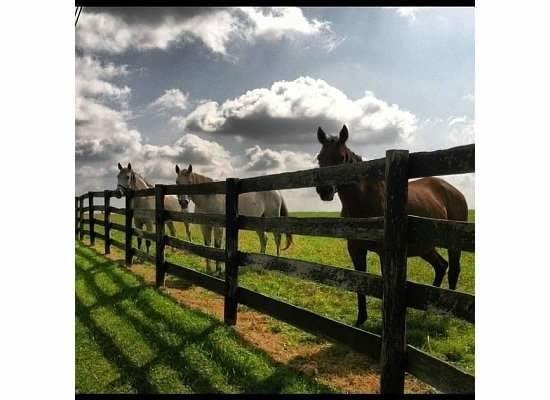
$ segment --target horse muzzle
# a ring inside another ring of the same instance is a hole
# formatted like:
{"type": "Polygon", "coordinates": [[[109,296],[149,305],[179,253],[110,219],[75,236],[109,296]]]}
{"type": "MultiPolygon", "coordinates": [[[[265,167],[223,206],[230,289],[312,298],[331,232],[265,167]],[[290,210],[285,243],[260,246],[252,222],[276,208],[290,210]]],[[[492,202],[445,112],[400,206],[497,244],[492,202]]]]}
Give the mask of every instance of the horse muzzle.
{"type": "Polygon", "coordinates": [[[115,196],[115,197],[120,199],[121,197],[125,195],[125,190],[122,186],[118,186],[113,192],[113,193],[115,196]]]}
{"type": "Polygon", "coordinates": [[[336,191],[334,186],[320,186],[315,188],[320,197],[322,201],[332,201],[334,197],[334,195],[336,191]]]}
{"type": "Polygon", "coordinates": [[[178,201],[182,209],[187,209],[189,205],[189,200],[187,199],[178,197],[178,201]]]}

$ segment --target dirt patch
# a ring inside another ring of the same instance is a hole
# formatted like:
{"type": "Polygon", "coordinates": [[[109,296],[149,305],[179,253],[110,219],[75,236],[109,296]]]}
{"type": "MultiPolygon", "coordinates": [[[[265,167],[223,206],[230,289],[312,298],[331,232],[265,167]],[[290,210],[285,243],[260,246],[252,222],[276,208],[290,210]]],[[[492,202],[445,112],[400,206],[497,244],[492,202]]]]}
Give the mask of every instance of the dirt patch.
{"type": "MultiPolygon", "coordinates": [[[[305,343],[293,344],[284,339],[284,335],[272,331],[270,317],[239,305],[238,322],[234,329],[245,341],[264,351],[275,360],[290,366],[314,378],[319,382],[328,385],[346,393],[379,393],[379,377],[380,372],[377,361],[343,346],[320,340],[316,343],[305,343]]],[[[166,287],[161,289],[183,305],[195,309],[223,320],[223,312],[224,308],[223,297],[179,279],[169,278],[166,282],[166,287]]],[[[155,272],[152,266],[144,264],[134,264],[128,269],[137,275],[142,276],[147,284],[155,285],[155,272]]],[[[405,383],[405,393],[429,393],[433,392],[428,386],[408,374],[405,383]]],[[[120,255],[110,254],[108,258],[120,262],[120,255]]]]}

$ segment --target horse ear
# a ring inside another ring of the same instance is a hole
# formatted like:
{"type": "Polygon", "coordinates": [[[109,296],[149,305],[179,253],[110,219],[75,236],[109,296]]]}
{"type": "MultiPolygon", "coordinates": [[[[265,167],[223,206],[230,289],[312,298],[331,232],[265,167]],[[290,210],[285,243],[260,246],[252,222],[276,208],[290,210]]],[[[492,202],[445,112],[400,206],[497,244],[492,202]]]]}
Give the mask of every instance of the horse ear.
{"type": "Polygon", "coordinates": [[[323,128],[319,127],[317,132],[317,136],[318,140],[321,144],[324,144],[325,143],[327,138],[326,133],[321,129],[323,128]]]}
{"type": "Polygon", "coordinates": [[[118,164],[118,169],[120,170],[124,169],[123,168],[119,162],[118,164]]]}
{"type": "Polygon", "coordinates": [[[347,140],[349,136],[349,133],[347,128],[344,124],[339,134],[339,142],[340,144],[344,144],[347,140]]]}
{"type": "Polygon", "coordinates": [[[180,170],[179,165],[178,167],[177,163],[175,169],[177,174],[179,174],[180,170]]]}
{"type": "Polygon", "coordinates": [[[131,165],[129,162],[127,168],[129,170],[131,170],[131,165]]]}
{"type": "Polygon", "coordinates": [[[190,164],[188,168],[188,173],[191,173],[192,171],[192,165],[190,164]]]}

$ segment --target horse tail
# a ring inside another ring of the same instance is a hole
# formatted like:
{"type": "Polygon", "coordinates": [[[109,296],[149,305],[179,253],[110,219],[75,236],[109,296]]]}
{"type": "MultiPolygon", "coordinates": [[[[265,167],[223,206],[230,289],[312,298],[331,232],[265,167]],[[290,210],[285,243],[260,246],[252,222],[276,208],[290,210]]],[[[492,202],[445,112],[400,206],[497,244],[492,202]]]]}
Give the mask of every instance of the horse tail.
{"type": "MultiPolygon", "coordinates": [[[[282,204],[281,202],[280,216],[287,217],[288,217],[288,211],[284,198],[283,199],[281,195],[282,204]]],[[[286,247],[282,249],[283,251],[288,249],[292,244],[293,243],[292,234],[290,233],[285,233],[286,235],[286,247]]]]}

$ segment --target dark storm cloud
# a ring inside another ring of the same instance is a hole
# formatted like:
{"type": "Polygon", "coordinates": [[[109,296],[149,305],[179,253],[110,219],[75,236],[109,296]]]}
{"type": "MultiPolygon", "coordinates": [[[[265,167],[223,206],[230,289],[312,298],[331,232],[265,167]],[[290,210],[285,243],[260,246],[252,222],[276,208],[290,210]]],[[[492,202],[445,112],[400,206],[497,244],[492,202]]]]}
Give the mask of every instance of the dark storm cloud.
{"type": "Polygon", "coordinates": [[[94,14],[108,14],[121,19],[128,24],[153,25],[160,25],[168,18],[172,18],[179,21],[189,19],[199,15],[204,15],[213,13],[221,10],[221,8],[203,7],[86,7],[85,11],[94,14]]]}
{"type": "MultiPolygon", "coordinates": [[[[262,112],[245,118],[227,118],[224,124],[215,132],[221,134],[236,135],[270,144],[285,143],[306,143],[315,139],[318,126],[332,130],[341,129],[342,121],[333,120],[325,117],[311,118],[282,118],[272,117],[266,113],[262,112]]],[[[186,127],[190,132],[201,133],[205,131],[194,121],[190,121],[186,127]]]]}
{"type": "Polygon", "coordinates": [[[88,120],[80,119],[76,118],[75,120],[75,124],[76,128],[88,126],[88,125],[92,124],[92,121],[88,120]]]}
{"type": "Polygon", "coordinates": [[[112,160],[119,156],[123,155],[128,149],[123,143],[111,143],[103,141],[97,142],[83,141],[81,142],[77,141],[75,148],[76,159],[82,162],[103,161],[112,160]]]}

